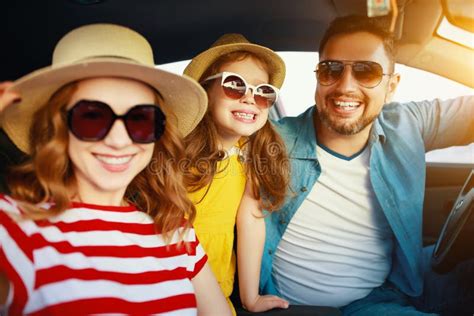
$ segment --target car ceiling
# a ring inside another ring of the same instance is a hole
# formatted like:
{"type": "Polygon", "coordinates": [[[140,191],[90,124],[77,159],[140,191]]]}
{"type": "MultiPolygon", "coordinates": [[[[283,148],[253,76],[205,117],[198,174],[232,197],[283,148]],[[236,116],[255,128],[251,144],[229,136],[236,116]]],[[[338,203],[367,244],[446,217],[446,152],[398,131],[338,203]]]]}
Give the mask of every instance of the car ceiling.
{"type": "MultiPolygon", "coordinates": [[[[316,51],[323,33],[329,22],[337,16],[366,13],[367,0],[300,0],[296,1],[274,0],[207,1],[177,0],[82,0],[14,1],[2,2],[3,15],[0,21],[2,31],[3,49],[0,49],[0,80],[15,79],[33,70],[50,65],[54,44],[66,33],[76,27],[86,24],[104,22],[125,25],[141,33],[150,41],[155,53],[155,63],[159,64],[188,59],[207,48],[222,34],[232,32],[242,33],[251,41],[270,47],[277,51],[316,51]],[[79,4],[89,2],[95,4],[79,4]]],[[[401,46],[398,60],[403,63],[453,77],[434,67],[419,55],[432,38],[433,31],[439,23],[442,13],[439,1],[433,0],[398,0],[399,14],[397,32],[401,46]]],[[[474,79],[455,79],[474,86],[474,79]]]]}

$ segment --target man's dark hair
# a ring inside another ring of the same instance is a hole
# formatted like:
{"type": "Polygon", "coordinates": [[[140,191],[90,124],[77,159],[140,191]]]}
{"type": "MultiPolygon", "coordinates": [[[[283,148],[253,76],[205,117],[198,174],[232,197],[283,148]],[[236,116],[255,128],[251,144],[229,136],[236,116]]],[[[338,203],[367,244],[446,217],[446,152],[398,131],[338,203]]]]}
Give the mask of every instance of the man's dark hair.
{"type": "Polygon", "coordinates": [[[329,39],[337,35],[354,33],[357,32],[368,32],[378,37],[382,40],[387,55],[392,64],[395,62],[395,54],[394,35],[389,30],[390,21],[386,17],[370,18],[365,16],[351,15],[349,16],[339,17],[333,20],[324,34],[319,46],[319,53],[322,53],[329,39]]]}

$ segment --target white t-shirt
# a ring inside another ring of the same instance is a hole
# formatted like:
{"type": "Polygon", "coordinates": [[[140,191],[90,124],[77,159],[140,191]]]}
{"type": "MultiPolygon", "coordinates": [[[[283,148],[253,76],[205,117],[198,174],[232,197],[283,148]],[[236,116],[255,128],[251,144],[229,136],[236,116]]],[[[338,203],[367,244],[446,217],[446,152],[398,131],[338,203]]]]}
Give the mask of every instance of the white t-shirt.
{"type": "Polygon", "coordinates": [[[393,245],[392,232],[376,198],[370,182],[369,167],[370,151],[368,147],[355,157],[347,158],[318,146],[317,153],[322,172],[318,180],[305,200],[292,218],[284,234],[275,254],[273,274],[276,285],[281,295],[293,304],[330,306],[341,307],[366,296],[371,290],[384,282],[391,268],[391,254],[393,245]]]}

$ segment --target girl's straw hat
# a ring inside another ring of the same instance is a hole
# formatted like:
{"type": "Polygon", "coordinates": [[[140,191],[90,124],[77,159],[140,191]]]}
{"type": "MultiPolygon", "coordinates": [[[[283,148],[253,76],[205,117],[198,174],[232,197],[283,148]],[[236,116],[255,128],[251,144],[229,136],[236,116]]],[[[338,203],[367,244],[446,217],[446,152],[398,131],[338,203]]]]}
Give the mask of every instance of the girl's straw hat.
{"type": "Polygon", "coordinates": [[[222,36],[207,50],[194,57],[183,73],[197,80],[200,80],[203,74],[219,57],[232,52],[239,51],[245,51],[253,53],[267,62],[270,68],[269,71],[270,79],[269,83],[279,88],[282,86],[285,76],[285,64],[281,57],[269,48],[251,43],[241,34],[230,33],[222,36]]]}

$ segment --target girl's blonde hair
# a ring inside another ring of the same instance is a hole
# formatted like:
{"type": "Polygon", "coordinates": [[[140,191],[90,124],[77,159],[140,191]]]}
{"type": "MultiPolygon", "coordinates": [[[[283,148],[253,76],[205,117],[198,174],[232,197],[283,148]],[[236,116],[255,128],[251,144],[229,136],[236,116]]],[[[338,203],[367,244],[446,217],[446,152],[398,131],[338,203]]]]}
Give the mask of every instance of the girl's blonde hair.
{"type": "MultiPolygon", "coordinates": [[[[71,160],[68,155],[69,136],[66,121],[66,106],[78,86],[78,82],[72,82],[62,87],[52,96],[48,102],[35,113],[34,120],[30,133],[30,144],[33,144],[32,149],[31,159],[11,170],[8,179],[8,183],[12,197],[19,201],[22,208],[28,218],[37,219],[43,219],[62,213],[71,206],[71,192],[75,192],[76,186],[71,160]],[[45,202],[53,202],[51,207],[46,210],[39,206],[45,202]]],[[[167,242],[174,231],[180,227],[189,228],[195,216],[195,207],[187,196],[187,191],[183,185],[184,179],[176,161],[184,158],[184,147],[173,119],[168,119],[164,133],[156,143],[151,161],[146,168],[139,173],[128,186],[124,197],[125,201],[134,204],[140,210],[150,215],[154,220],[158,231],[164,235],[167,242]]],[[[165,102],[158,91],[154,90],[157,104],[165,102]]],[[[173,115],[162,108],[168,118],[173,115]]]]}
{"type": "MultiPolygon", "coordinates": [[[[248,138],[243,145],[246,149],[248,156],[245,161],[247,179],[251,181],[254,197],[260,200],[262,208],[271,211],[279,209],[283,204],[289,185],[289,162],[284,142],[274,129],[268,119],[263,127],[248,138]]],[[[217,129],[208,109],[203,119],[198,125],[185,139],[188,172],[186,172],[186,185],[190,191],[194,192],[210,184],[217,172],[217,163],[225,156],[219,148],[217,129]]],[[[250,52],[244,51],[237,51],[222,56],[217,60],[204,72],[199,81],[218,73],[223,65],[248,58],[254,59],[268,72],[269,67],[265,60],[250,52]]],[[[204,87],[207,91],[209,86],[205,83],[204,87]]]]}

